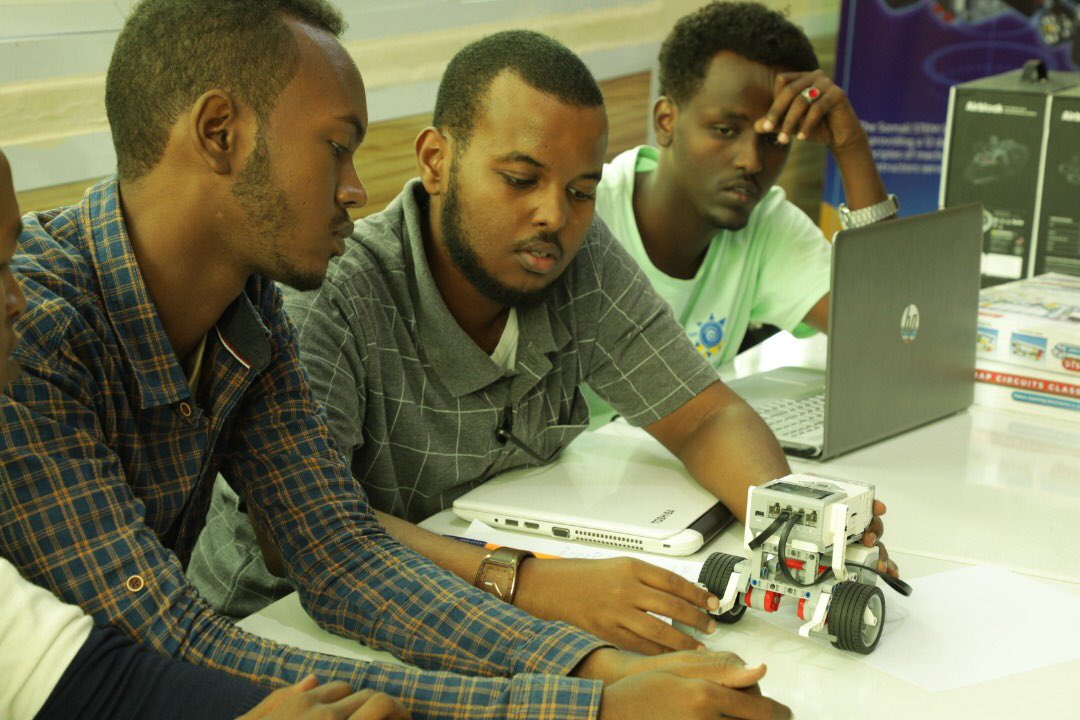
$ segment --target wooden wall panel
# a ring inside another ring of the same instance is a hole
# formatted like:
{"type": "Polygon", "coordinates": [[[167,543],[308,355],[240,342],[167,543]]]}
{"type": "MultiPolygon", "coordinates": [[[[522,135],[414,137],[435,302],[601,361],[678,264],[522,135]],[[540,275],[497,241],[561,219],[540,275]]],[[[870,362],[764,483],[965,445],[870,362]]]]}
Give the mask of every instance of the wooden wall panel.
{"type": "MultiPolygon", "coordinates": [[[[369,201],[366,207],[354,213],[357,218],[382,210],[400,191],[404,183],[417,174],[413,145],[417,134],[430,123],[430,115],[426,114],[373,123],[364,144],[356,156],[357,170],[368,191],[369,201]]],[[[645,142],[651,114],[648,72],[601,82],[609,115],[610,129],[608,159],[625,150],[645,142]]],[[[819,212],[825,151],[820,147],[800,144],[794,150],[780,181],[787,191],[790,199],[816,220],[819,212]]],[[[53,208],[78,202],[85,188],[95,180],[86,181],[19,193],[18,198],[23,212],[53,208]]],[[[826,56],[823,61],[832,60],[826,56]]]]}
{"type": "MultiPolygon", "coordinates": [[[[356,168],[369,193],[368,206],[353,214],[358,218],[381,210],[398,194],[406,181],[417,175],[414,142],[419,132],[431,122],[430,113],[374,123],[370,126],[367,138],[356,156],[356,168]]],[[[645,142],[648,109],[649,73],[640,73],[601,83],[608,109],[611,130],[608,151],[609,158],[621,151],[645,142]]],[[[20,208],[25,212],[54,208],[78,202],[87,187],[98,179],[84,181],[18,193],[20,208]]]]}

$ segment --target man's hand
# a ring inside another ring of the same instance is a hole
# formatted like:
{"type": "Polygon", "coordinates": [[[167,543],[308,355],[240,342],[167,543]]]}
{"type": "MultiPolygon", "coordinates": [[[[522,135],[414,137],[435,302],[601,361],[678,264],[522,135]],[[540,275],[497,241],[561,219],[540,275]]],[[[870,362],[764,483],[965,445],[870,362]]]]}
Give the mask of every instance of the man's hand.
{"type": "Polygon", "coordinates": [[[320,686],[312,674],[294,685],[276,690],[238,720],[409,720],[409,714],[396,700],[385,694],[369,690],[354,691],[344,682],[333,682],[320,686]]]}
{"type": "Polygon", "coordinates": [[[790,709],[762,695],[758,683],[767,670],[764,665],[749,667],[735,654],[697,651],[688,651],[657,657],[626,661],[625,667],[632,673],[604,687],[600,711],[600,720],[629,720],[635,718],[673,717],[684,718],[710,718],[725,717],[758,720],[779,720],[791,717],[790,709]]]}
{"type": "Polygon", "coordinates": [[[796,138],[800,140],[808,139],[824,144],[835,153],[868,142],[860,123],[843,90],[819,69],[811,72],[798,72],[778,73],[774,82],[774,100],[766,115],[755,122],[755,131],[762,133],[776,132],[778,142],[785,144],[796,138]],[[811,102],[802,93],[813,86],[818,96],[811,102]]]}
{"type": "Polygon", "coordinates": [[[650,612],[677,620],[704,633],[712,633],[717,625],[703,610],[717,610],[720,600],[702,588],[667,570],[632,558],[615,558],[608,560],[526,560],[519,568],[520,587],[514,604],[539,618],[566,621],[622,648],[651,655],[674,650],[699,648],[698,641],[653,616],[650,612]]]}
{"type": "Polygon", "coordinates": [[[892,576],[899,578],[898,566],[890,559],[886,547],[879,541],[884,533],[884,525],[880,517],[886,513],[887,507],[879,500],[875,499],[872,508],[873,517],[862,539],[862,543],[868,547],[878,546],[880,552],[878,563],[878,570],[892,576]]]}

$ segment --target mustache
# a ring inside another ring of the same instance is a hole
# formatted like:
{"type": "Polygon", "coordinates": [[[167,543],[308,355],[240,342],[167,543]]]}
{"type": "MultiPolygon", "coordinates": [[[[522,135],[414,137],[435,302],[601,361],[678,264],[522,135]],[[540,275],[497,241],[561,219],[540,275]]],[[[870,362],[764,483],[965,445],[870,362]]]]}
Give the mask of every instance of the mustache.
{"type": "Polygon", "coordinates": [[[738,175],[738,176],[725,180],[722,184],[723,187],[728,187],[734,185],[743,185],[747,186],[753,190],[755,194],[761,195],[761,188],[759,180],[754,175],[738,175]]]}
{"type": "Polygon", "coordinates": [[[343,235],[351,235],[354,225],[350,217],[346,214],[345,216],[333,222],[330,228],[332,234],[343,235]]]}
{"type": "Polygon", "coordinates": [[[514,242],[513,249],[514,252],[523,251],[542,243],[553,245],[562,253],[564,249],[558,233],[547,233],[541,232],[529,237],[514,242]]]}

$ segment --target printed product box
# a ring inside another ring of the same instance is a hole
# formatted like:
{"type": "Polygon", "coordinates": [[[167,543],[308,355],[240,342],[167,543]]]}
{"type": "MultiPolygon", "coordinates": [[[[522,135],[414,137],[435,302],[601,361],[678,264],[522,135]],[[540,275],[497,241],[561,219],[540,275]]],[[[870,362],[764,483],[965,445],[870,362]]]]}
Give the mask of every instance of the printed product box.
{"type": "Polygon", "coordinates": [[[976,403],[1080,418],[1080,277],[1051,273],[1033,278],[985,288],[980,294],[977,341],[976,403]]]}
{"type": "Polygon", "coordinates": [[[1047,139],[1037,234],[1034,274],[1053,272],[1080,275],[1080,172],[1080,87],[1074,87],[1054,94],[1051,99],[1048,121],[1047,139]]]}
{"type": "Polygon", "coordinates": [[[1080,376],[1072,377],[1054,373],[1049,373],[991,361],[984,361],[977,364],[974,403],[979,405],[1004,408],[1053,417],[1080,421],[1080,376]]]}
{"type": "Polygon", "coordinates": [[[1030,67],[957,85],[950,92],[940,202],[943,208],[979,201],[984,207],[983,286],[1033,276],[1036,264],[1036,243],[1039,221],[1038,204],[1042,185],[1047,119],[1052,96],[1080,83],[1080,76],[1074,73],[1033,73],[1030,67]]]}

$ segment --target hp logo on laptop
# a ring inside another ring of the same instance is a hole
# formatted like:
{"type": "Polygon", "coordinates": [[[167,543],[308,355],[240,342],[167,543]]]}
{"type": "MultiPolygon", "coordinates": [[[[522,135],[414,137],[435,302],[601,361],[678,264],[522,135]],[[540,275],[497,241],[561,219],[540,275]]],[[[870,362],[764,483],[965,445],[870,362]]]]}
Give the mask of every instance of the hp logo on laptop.
{"type": "Polygon", "coordinates": [[[909,344],[913,343],[917,335],[920,321],[918,308],[913,304],[909,304],[904,310],[901,320],[901,339],[905,344],[909,344]]]}

